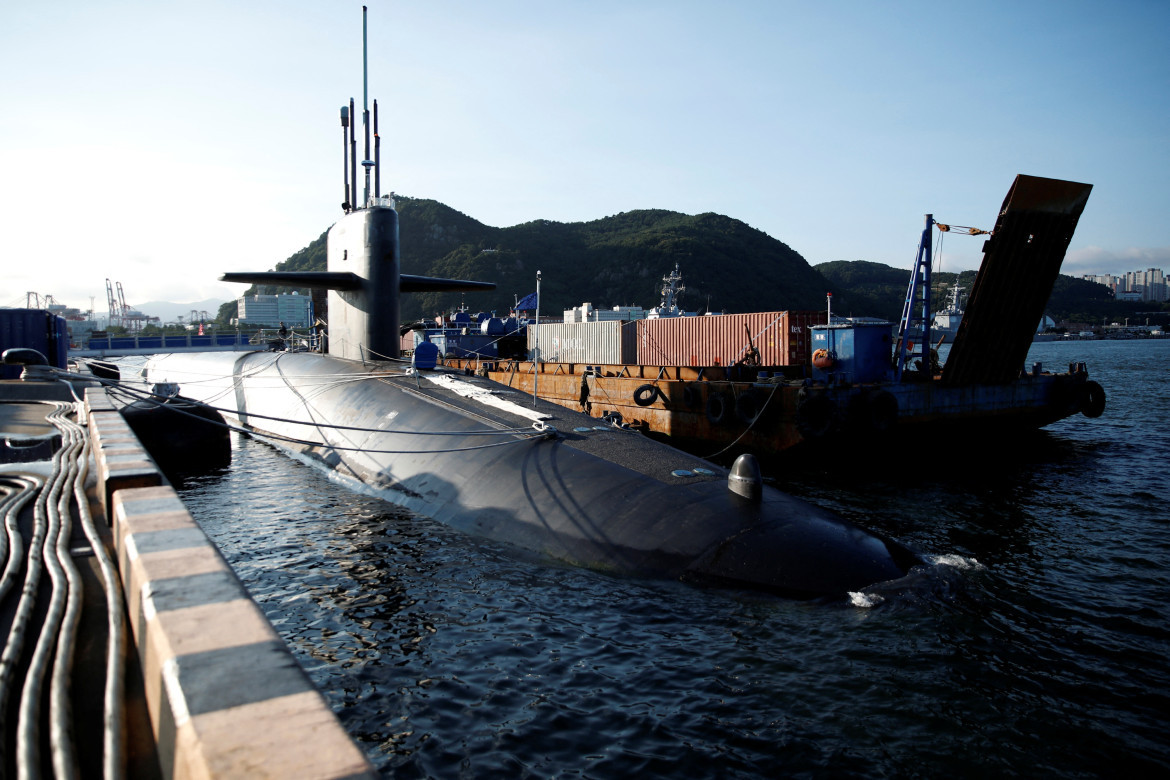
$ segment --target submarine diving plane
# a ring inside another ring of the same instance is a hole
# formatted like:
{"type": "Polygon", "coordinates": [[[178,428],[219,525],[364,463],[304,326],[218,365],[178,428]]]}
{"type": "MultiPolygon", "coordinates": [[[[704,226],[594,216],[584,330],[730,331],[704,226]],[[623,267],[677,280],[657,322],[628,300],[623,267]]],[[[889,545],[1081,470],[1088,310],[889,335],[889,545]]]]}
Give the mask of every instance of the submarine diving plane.
{"type": "Polygon", "coordinates": [[[519,393],[487,379],[427,366],[416,351],[414,364],[399,360],[399,295],[404,292],[493,289],[490,283],[400,274],[398,215],[392,197],[380,195],[376,100],[373,113],[374,159],[370,158],[370,112],[363,107],[365,181],[361,205],[354,204],[358,183],[353,100],[341,116],[347,138],[344,214],[328,231],[326,273],[265,272],[224,274],[222,281],[328,289],[328,346],[325,352],[184,353],[155,356],[143,371],[148,383],[178,383],[183,396],[207,403],[294,456],[334,472],[361,489],[461,530],[566,562],[620,575],[679,578],[692,582],[756,589],[796,598],[838,597],[904,576],[923,559],[901,545],[766,484],[750,454],[725,469],[629,430],[597,425],[597,419],[519,393]]]}

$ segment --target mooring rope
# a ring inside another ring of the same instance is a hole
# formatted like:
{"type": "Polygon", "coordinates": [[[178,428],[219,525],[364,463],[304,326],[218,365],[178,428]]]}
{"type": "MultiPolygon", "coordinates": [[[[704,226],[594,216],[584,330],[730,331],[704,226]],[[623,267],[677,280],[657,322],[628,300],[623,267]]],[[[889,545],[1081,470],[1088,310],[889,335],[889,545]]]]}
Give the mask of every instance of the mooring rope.
{"type": "Polygon", "coordinates": [[[125,633],[123,592],[116,567],[110,556],[94,522],[85,489],[92,446],[88,433],[83,431],[83,446],[80,471],[74,485],[74,493],[82,528],[98,562],[107,603],[107,640],[103,735],[103,775],[106,780],[117,780],[124,776],[123,753],[123,724],[125,662],[124,651],[125,633]]]}
{"type": "Polygon", "coordinates": [[[704,459],[709,460],[723,454],[733,447],[754,427],[756,423],[763,415],[768,405],[776,394],[779,384],[773,386],[767,398],[757,414],[739,435],[730,443],[725,447],[719,451],[709,455],[701,456],[704,459]]]}
{"type": "Polygon", "coordinates": [[[14,583],[22,563],[24,548],[18,525],[19,514],[24,505],[36,495],[36,491],[40,483],[33,478],[14,475],[8,475],[3,478],[8,483],[4,487],[6,495],[0,506],[4,512],[5,533],[0,538],[0,555],[7,556],[3,573],[0,577],[0,602],[2,602],[14,583]]]}
{"type": "MultiPolygon", "coordinates": [[[[45,541],[50,532],[49,506],[51,493],[60,477],[62,453],[60,449],[53,456],[50,475],[39,491],[34,508],[34,530],[28,548],[29,552],[24,585],[9,643],[5,648],[5,660],[9,659],[9,650],[13,650],[10,662],[15,663],[23,649],[35,606],[45,564],[44,559],[45,541]]],[[[39,777],[39,717],[43,667],[34,662],[28,668],[22,690],[18,716],[16,747],[16,762],[18,778],[39,777]]]]}
{"type": "MultiPolygon", "coordinates": [[[[289,424],[307,426],[314,428],[377,434],[391,433],[396,435],[417,436],[510,436],[531,431],[530,426],[516,427],[505,427],[459,431],[431,431],[393,430],[360,426],[350,426],[319,421],[303,420],[240,410],[229,407],[222,407],[193,399],[185,399],[209,409],[235,416],[239,415],[289,424]]],[[[163,404],[152,391],[138,388],[123,382],[106,379],[97,380],[115,397],[125,402],[129,399],[150,401],[159,405],[163,404]]],[[[227,429],[243,433],[262,435],[253,430],[224,424],[227,429]]],[[[390,377],[376,376],[356,377],[345,381],[364,381],[372,379],[400,378],[396,375],[390,377]]],[[[210,422],[204,418],[181,409],[171,407],[173,411],[210,422]]],[[[388,452],[431,452],[436,450],[409,450],[388,452]]],[[[297,443],[302,440],[290,438],[287,440],[297,443]]],[[[379,450],[366,450],[370,452],[383,452],[379,450]]]]}

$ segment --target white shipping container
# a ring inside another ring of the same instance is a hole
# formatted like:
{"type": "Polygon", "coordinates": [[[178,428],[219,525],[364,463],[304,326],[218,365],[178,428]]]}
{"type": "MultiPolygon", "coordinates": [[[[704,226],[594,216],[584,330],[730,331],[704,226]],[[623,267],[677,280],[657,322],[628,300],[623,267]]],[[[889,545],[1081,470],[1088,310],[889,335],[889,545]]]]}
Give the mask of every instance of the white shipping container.
{"type": "Polygon", "coordinates": [[[604,321],[598,322],[563,323],[549,323],[527,327],[527,343],[529,358],[533,359],[539,333],[540,362],[623,365],[633,365],[637,363],[637,341],[636,322],[604,321]]]}

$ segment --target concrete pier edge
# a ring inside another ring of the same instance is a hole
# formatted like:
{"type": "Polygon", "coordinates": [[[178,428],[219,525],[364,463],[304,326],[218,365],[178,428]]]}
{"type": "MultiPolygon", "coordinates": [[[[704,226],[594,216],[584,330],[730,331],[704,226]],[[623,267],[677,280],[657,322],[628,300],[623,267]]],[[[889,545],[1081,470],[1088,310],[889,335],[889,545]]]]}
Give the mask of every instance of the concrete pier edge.
{"type": "Polygon", "coordinates": [[[164,778],[256,777],[375,778],[374,770],[211,541],[205,535],[101,388],[88,388],[85,395],[86,414],[98,472],[99,492],[110,520],[133,638],[143,670],[147,704],[164,778]]]}

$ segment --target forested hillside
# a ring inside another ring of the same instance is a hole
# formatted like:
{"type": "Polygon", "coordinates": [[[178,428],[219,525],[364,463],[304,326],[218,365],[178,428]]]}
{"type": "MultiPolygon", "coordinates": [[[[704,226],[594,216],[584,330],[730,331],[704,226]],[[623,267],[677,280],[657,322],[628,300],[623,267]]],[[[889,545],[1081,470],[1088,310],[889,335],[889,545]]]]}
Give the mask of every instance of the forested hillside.
{"type": "MultiPolygon", "coordinates": [[[[542,272],[542,312],[553,315],[587,301],[602,309],[620,305],[656,306],[663,277],[678,264],[686,287],[681,303],[687,310],[737,312],[822,309],[826,292],[833,292],[833,312],[846,316],[881,317],[895,322],[900,317],[911,272],[864,260],[826,262],[813,267],[788,245],[734,218],[712,213],[689,215],[663,210],[638,210],[577,224],[537,220],[505,228],[490,227],[437,201],[398,196],[402,273],[495,282],[495,292],[403,294],[400,313],[405,322],[465,305],[473,310],[506,312],[516,299],[534,291],[537,270],[542,272]]],[[[1159,305],[1119,303],[1103,285],[1060,275],[1047,310],[1055,319],[1088,322],[1128,316],[1159,305]]],[[[277,266],[275,270],[326,271],[326,238],[324,234],[277,266]]],[[[970,290],[976,272],[934,273],[935,310],[944,307],[947,289],[956,282],[970,290]]],[[[225,322],[236,314],[234,300],[220,308],[219,319],[225,322]]],[[[288,290],[273,286],[248,289],[247,294],[288,290]]]]}
{"type": "MultiPolygon", "coordinates": [[[[535,290],[537,269],[542,273],[542,309],[551,314],[587,301],[599,307],[637,304],[648,308],[658,303],[662,278],[678,263],[686,288],[681,304],[687,309],[733,312],[821,308],[827,288],[825,279],[789,246],[737,220],[717,214],[688,215],[664,210],[632,211],[584,223],[562,223],[538,220],[506,228],[490,227],[436,201],[399,196],[399,201],[401,269],[404,273],[495,282],[497,289],[490,293],[427,293],[403,295],[401,308],[403,320],[434,315],[465,303],[470,309],[506,311],[516,300],[535,290]]],[[[277,266],[276,270],[325,270],[325,235],[277,266]]],[[[248,293],[277,291],[276,287],[252,288],[248,293]]]]}

